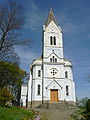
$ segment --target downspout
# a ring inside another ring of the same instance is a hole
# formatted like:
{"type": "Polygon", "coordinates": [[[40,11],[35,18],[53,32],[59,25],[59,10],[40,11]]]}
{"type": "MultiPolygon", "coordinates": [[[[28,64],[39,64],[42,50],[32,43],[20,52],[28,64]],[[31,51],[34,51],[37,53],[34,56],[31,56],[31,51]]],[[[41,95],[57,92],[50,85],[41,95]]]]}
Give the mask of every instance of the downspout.
{"type": "Polygon", "coordinates": [[[44,61],[43,59],[44,49],[44,37],[43,39],[44,35],[44,31],[43,30],[42,37],[42,105],[43,103],[43,96],[44,88],[43,90],[44,85],[43,87],[44,79],[44,63],[43,65],[44,61]]]}
{"type": "MultiPolygon", "coordinates": [[[[30,84],[27,84],[27,91],[26,102],[26,109],[28,106],[28,85],[30,84]]],[[[28,80],[28,82],[29,82],[29,81],[28,80]]]]}
{"type": "Polygon", "coordinates": [[[31,72],[32,77],[31,86],[31,109],[32,107],[32,99],[33,87],[33,66],[31,72]]]}

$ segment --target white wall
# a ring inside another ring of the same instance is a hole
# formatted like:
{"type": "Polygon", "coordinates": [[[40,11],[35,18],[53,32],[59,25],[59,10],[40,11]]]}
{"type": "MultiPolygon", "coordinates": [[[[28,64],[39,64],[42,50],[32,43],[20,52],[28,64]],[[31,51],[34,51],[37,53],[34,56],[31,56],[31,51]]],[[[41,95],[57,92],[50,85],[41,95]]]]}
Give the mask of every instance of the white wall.
{"type": "Polygon", "coordinates": [[[53,49],[57,55],[61,58],[63,58],[63,44],[62,37],[62,33],[59,28],[60,27],[56,26],[56,24],[52,21],[45,30],[44,33],[44,57],[48,57],[52,52],[53,49]],[[55,36],[56,38],[56,45],[50,45],[50,36],[55,36]],[[54,32],[51,31],[51,28],[54,28],[54,32]]]}
{"type": "Polygon", "coordinates": [[[26,106],[27,93],[27,85],[22,85],[21,90],[21,96],[20,101],[20,105],[25,106],[26,106]]]}

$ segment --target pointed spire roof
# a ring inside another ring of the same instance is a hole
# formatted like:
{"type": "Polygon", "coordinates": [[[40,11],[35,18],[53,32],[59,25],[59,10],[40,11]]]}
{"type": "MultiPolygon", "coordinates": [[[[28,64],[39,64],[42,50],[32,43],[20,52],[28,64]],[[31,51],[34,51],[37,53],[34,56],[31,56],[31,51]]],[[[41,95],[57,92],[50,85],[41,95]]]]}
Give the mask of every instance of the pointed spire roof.
{"type": "Polygon", "coordinates": [[[55,24],[57,24],[56,21],[52,8],[50,8],[50,11],[48,15],[48,18],[47,18],[45,26],[47,27],[52,20],[55,24]]]}

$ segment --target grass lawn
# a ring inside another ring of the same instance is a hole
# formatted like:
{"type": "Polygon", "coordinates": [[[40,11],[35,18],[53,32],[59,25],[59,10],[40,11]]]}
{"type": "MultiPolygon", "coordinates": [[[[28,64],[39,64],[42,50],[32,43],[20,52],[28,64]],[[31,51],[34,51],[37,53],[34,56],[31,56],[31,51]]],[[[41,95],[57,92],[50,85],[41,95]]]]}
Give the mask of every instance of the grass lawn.
{"type": "Polygon", "coordinates": [[[8,107],[10,108],[4,107],[0,107],[0,120],[33,120],[33,113],[32,112],[21,108],[15,107],[8,107]]]}

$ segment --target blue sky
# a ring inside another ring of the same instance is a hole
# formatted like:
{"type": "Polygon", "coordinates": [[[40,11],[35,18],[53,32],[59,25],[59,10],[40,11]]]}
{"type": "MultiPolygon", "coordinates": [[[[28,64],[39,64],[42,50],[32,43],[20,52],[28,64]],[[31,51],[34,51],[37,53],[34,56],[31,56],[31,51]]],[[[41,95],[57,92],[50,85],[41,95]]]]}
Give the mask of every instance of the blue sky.
{"type": "MultiPolygon", "coordinates": [[[[90,0],[15,0],[18,2],[23,5],[25,12],[25,23],[23,26],[23,30],[21,31],[23,39],[24,38],[28,38],[32,40],[32,44],[31,45],[27,47],[28,46],[19,47],[21,46],[16,46],[16,50],[18,53],[21,59],[21,68],[25,69],[28,73],[29,71],[29,66],[33,59],[34,59],[40,56],[41,54],[41,49],[42,31],[42,25],[44,24],[48,14],[50,7],[52,7],[56,18],[58,23],[61,27],[63,31],[64,49],[64,54],[65,58],[67,58],[71,60],[73,64],[74,80],[76,84],[76,94],[79,99],[80,99],[87,96],[88,97],[90,98],[90,83],[87,81],[89,80],[88,76],[90,73],[90,0]]],[[[0,3],[4,1],[8,1],[6,0],[2,0],[0,3]]]]}

